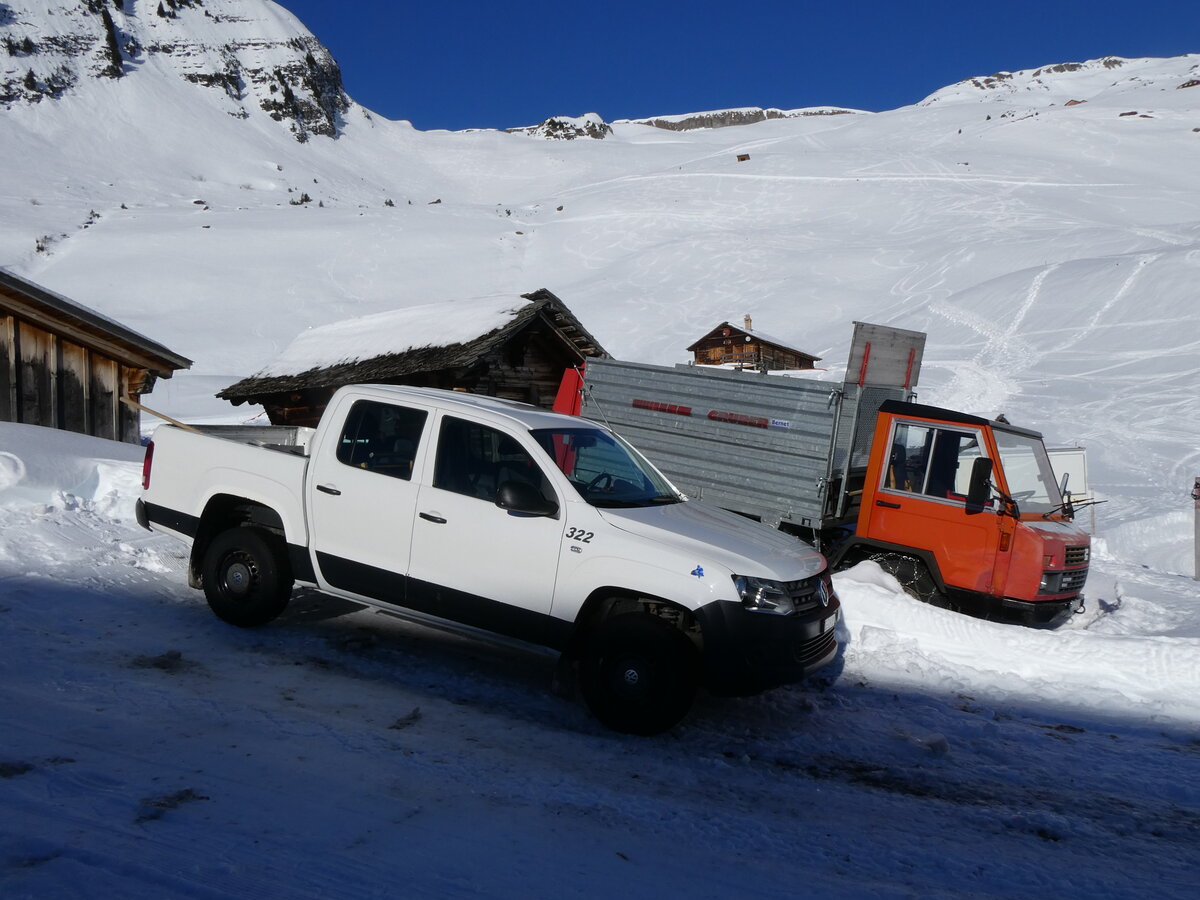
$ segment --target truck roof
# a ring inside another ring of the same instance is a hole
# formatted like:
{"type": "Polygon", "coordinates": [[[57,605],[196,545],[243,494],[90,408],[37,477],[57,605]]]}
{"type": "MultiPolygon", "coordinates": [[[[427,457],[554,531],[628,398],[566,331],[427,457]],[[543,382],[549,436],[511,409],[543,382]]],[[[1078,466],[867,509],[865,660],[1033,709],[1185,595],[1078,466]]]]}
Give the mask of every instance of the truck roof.
{"type": "Polygon", "coordinates": [[[946,421],[965,425],[990,426],[997,429],[1040,439],[1044,436],[1037,431],[1002,422],[943,408],[889,399],[884,401],[880,406],[879,411],[885,413],[894,413],[946,421]]]}
{"type": "Polygon", "coordinates": [[[441,409],[467,411],[476,415],[483,414],[518,423],[526,429],[558,428],[603,427],[596,423],[575,417],[549,411],[531,404],[489,396],[435,388],[384,384],[360,384],[346,387],[341,390],[385,395],[398,400],[407,399],[435,405],[441,409]]]}

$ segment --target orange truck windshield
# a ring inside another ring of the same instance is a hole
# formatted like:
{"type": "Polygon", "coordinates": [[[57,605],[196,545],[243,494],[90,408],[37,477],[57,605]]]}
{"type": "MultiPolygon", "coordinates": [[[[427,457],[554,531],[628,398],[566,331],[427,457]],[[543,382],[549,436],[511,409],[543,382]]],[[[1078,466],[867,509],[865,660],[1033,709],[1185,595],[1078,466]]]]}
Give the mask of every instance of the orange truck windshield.
{"type": "Polygon", "coordinates": [[[1017,503],[1022,513],[1040,514],[1052,511],[1061,505],[1062,499],[1048,456],[1042,441],[1037,437],[996,428],[994,433],[1009,493],[1017,503]]]}

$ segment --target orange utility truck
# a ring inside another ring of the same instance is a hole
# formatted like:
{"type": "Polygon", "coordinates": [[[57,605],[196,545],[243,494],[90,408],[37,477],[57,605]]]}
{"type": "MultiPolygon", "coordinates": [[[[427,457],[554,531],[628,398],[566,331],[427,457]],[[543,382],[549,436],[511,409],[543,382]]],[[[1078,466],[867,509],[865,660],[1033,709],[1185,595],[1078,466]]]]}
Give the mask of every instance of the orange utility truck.
{"type": "Polygon", "coordinates": [[[665,367],[598,359],[589,361],[585,373],[568,371],[554,408],[605,423],[630,440],[688,495],[776,526],[813,543],[840,569],[870,558],[897,577],[906,591],[924,601],[985,618],[1050,626],[1081,610],[1090,554],[1090,536],[1074,525],[1070,495],[1057,483],[1040,433],[1013,424],[913,402],[926,336],[922,333],[857,322],[844,382],[688,365],[665,367]]]}

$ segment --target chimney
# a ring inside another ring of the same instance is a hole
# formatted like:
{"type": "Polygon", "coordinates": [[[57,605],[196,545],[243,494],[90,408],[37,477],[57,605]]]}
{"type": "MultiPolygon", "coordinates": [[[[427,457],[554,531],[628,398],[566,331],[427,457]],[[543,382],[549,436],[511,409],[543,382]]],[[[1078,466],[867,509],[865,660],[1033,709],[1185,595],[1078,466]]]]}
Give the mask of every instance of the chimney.
{"type": "Polygon", "coordinates": [[[747,331],[752,331],[752,317],[747,313],[744,317],[744,329],[747,331]]]}

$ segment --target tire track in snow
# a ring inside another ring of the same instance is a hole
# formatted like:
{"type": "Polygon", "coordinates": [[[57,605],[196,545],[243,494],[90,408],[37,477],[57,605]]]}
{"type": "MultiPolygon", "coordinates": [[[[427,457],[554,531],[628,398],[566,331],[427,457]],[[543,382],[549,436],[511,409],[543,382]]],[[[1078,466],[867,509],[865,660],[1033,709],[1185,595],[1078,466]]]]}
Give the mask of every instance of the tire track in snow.
{"type": "Polygon", "coordinates": [[[1020,306],[1004,328],[999,326],[992,319],[954,307],[947,301],[936,301],[929,305],[930,311],[952,323],[967,327],[984,339],[984,344],[973,359],[946,364],[954,374],[946,390],[947,395],[955,397],[958,405],[980,410],[998,410],[1014,395],[1020,392],[1018,381],[1019,374],[1030,369],[1041,357],[1031,352],[1027,342],[1019,337],[1021,326],[1039,300],[1044,283],[1061,265],[1055,264],[1043,268],[1035,275],[1020,306]]]}
{"type": "Polygon", "coordinates": [[[1094,311],[1086,324],[1073,334],[1072,338],[1055,348],[1052,352],[1062,351],[1086,342],[1099,327],[1101,321],[1107,313],[1124,300],[1141,274],[1148,266],[1162,258],[1162,253],[1141,254],[1133,268],[1111,298],[1094,311]]]}

